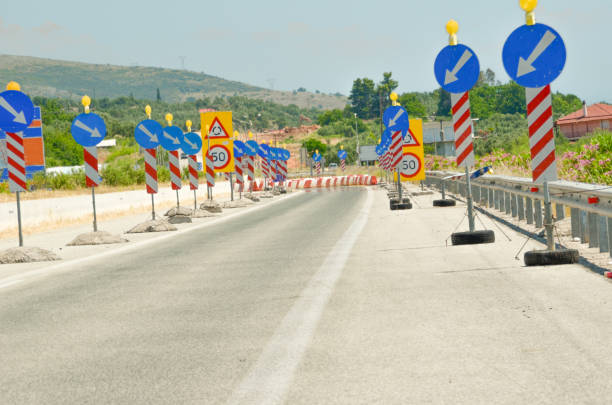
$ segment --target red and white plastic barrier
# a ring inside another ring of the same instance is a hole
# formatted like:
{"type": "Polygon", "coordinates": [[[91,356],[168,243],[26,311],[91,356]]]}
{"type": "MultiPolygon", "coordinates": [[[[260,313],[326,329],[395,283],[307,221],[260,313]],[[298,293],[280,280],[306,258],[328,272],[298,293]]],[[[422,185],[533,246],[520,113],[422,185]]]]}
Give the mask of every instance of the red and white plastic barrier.
{"type": "Polygon", "coordinates": [[[377,185],[378,181],[376,176],[362,175],[351,175],[349,176],[337,176],[322,178],[316,178],[294,179],[288,181],[287,187],[294,189],[325,188],[330,188],[347,185],[377,185]]]}

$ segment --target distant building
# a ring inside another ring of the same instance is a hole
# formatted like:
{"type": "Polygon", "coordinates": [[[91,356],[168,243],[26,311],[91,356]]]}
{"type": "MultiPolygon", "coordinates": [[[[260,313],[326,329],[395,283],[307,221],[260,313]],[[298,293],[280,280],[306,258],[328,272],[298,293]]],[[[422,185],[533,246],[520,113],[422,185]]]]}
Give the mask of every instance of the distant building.
{"type": "Polygon", "coordinates": [[[585,102],[583,108],[559,119],[556,123],[561,133],[569,139],[576,139],[594,132],[597,130],[610,130],[612,123],[612,105],[602,104],[595,104],[587,107],[585,102]]]}

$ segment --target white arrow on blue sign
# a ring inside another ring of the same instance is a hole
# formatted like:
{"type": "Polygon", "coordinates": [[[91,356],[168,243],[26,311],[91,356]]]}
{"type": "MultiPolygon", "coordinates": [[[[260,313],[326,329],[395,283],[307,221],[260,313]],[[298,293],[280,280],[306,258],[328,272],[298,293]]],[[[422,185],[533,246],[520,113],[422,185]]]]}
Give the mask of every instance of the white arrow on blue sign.
{"type": "Polygon", "coordinates": [[[180,127],[174,126],[169,126],[162,129],[161,136],[159,140],[162,147],[168,151],[175,151],[180,149],[184,136],[183,132],[180,127]]]}
{"type": "Polygon", "coordinates": [[[548,85],[560,75],[565,65],[567,56],[565,44],[559,33],[549,26],[541,24],[524,25],[516,29],[508,38],[503,49],[503,61],[505,69],[509,76],[521,86],[531,88],[538,88],[548,85]]]}
{"type": "Polygon", "coordinates": [[[259,146],[256,141],[252,140],[250,140],[245,143],[245,151],[248,156],[255,156],[257,155],[259,150],[259,146]]]}
{"type": "Polygon", "coordinates": [[[480,74],[480,66],[479,61],[474,51],[465,45],[460,44],[446,46],[437,56],[434,66],[434,71],[437,81],[443,89],[451,93],[462,93],[471,90],[477,82],[480,74]]]}
{"type": "Polygon", "coordinates": [[[346,159],[347,155],[347,152],[345,150],[342,150],[338,151],[338,158],[341,159],[346,159]]]}
{"type": "Polygon", "coordinates": [[[162,126],[156,121],[148,119],[142,121],[136,126],[135,131],[135,140],[142,148],[147,149],[152,149],[156,148],[159,144],[159,139],[161,136],[162,130],[162,126]]]}
{"type": "Polygon", "coordinates": [[[0,93],[0,128],[6,132],[19,132],[25,130],[29,126],[33,119],[34,115],[34,107],[30,98],[23,92],[12,90],[8,90],[0,93]]]}
{"type": "Polygon", "coordinates": [[[313,154],[312,158],[314,162],[320,162],[322,159],[322,155],[320,154],[315,154],[317,153],[313,154]]]}
{"type": "Polygon", "coordinates": [[[233,142],[234,150],[234,157],[239,158],[245,155],[245,152],[247,148],[245,144],[242,141],[236,140],[233,142]]]}
{"type": "Polygon", "coordinates": [[[94,113],[84,113],[77,116],[72,122],[71,131],[73,137],[77,143],[85,147],[95,146],[103,140],[106,135],[106,126],[104,120],[98,115],[94,113]]]}
{"type": "Polygon", "coordinates": [[[181,148],[184,153],[188,155],[194,155],[198,153],[202,147],[202,141],[200,137],[197,133],[191,132],[186,134],[185,133],[183,140],[181,144],[181,148]]]}
{"type": "Polygon", "coordinates": [[[399,106],[391,106],[384,111],[383,118],[383,123],[385,124],[386,128],[392,131],[401,131],[409,129],[409,117],[407,111],[403,107],[399,106]]]}

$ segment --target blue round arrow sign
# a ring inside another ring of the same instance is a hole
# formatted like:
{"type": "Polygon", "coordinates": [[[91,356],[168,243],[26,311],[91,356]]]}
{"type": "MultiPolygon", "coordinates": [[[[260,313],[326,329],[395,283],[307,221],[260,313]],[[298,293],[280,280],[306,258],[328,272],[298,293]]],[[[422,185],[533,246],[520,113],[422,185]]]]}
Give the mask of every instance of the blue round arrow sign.
{"type": "Polygon", "coordinates": [[[30,98],[23,92],[12,90],[8,90],[0,93],[0,129],[10,133],[24,131],[31,123],[34,117],[34,107],[30,98]]]}
{"type": "Polygon", "coordinates": [[[147,149],[152,149],[156,148],[159,144],[159,140],[161,136],[162,128],[161,124],[156,121],[148,119],[140,122],[136,127],[134,132],[136,141],[142,148],[147,149]]]}
{"type": "Polygon", "coordinates": [[[511,78],[521,86],[531,88],[537,88],[545,86],[554,81],[561,73],[565,65],[567,56],[564,42],[559,33],[549,26],[541,24],[524,25],[516,29],[508,38],[503,49],[503,62],[506,71],[511,78]]]}
{"type": "Polygon", "coordinates": [[[245,143],[245,151],[248,156],[255,156],[257,155],[259,150],[259,146],[256,141],[252,140],[250,140],[245,143]]]}
{"type": "Polygon", "coordinates": [[[77,116],[72,122],[71,131],[73,137],[77,143],[85,147],[95,146],[103,140],[106,135],[106,126],[103,119],[98,115],[94,113],[84,113],[77,116]]]}
{"type": "Polygon", "coordinates": [[[246,147],[246,146],[242,141],[236,140],[233,142],[234,148],[234,157],[239,158],[245,155],[246,147]]]}
{"type": "Polygon", "coordinates": [[[289,160],[291,156],[291,152],[289,150],[285,149],[281,149],[282,160],[287,161],[289,160]]]}
{"type": "Polygon", "coordinates": [[[183,152],[188,155],[195,155],[201,150],[202,146],[202,141],[200,137],[197,133],[191,132],[185,134],[181,143],[180,147],[183,152]]]}
{"type": "Polygon", "coordinates": [[[316,154],[315,152],[312,157],[313,161],[318,162],[322,160],[322,155],[320,154],[316,154]]]}
{"type": "Polygon", "coordinates": [[[386,109],[383,115],[383,122],[387,129],[392,130],[407,130],[409,127],[409,117],[407,111],[401,106],[391,106],[386,109]]]}
{"type": "Polygon", "coordinates": [[[347,155],[347,152],[344,150],[339,150],[338,153],[338,158],[342,160],[342,159],[346,159],[347,155]]]}
{"type": "Polygon", "coordinates": [[[182,129],[176,126],[169,126],[162,129],[161,135],[159,140],[162,147],[168,151],[175,151],[181,148],[181,145],[183,142],[184,135],[182,129]]]}
{"type": "Polygon", "coordinates": [[[262,144],[258,146],[258,152],[259,156],[266,159],[269,158],[269,154],[270,148],[269,146],[265,144],[262,144]]]}
{"type": "Polygon", "coordinates": [[[451,93],[462,93],[471,90],[477,82],[480,74],[480,64],[475,52],[470,48],[464,45],[460,44],[455,46],[446,46],[437,56],[434,66],[434,71],[437,81],[443,89],[451,93]]]}

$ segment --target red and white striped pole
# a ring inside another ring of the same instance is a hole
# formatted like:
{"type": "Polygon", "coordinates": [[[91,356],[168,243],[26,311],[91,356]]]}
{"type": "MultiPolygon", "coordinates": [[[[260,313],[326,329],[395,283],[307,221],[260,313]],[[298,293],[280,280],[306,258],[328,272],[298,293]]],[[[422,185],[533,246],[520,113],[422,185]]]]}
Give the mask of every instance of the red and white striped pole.
{"type": "Polygon", "coordinates": [[[179,150],[175,151],[169,151],[169,167],[170,175],[172,190],[176,190],[177,202],[177,207],[180,207],[179,195],[178,191],[182,188],[182,184],[180,166],[179,150]]]}
{"type": "Polygon", "coordinates": [[[97,219],[95,199],[95,188],[100,184],[101,180],[98,170],[98,159],[97,146],[92,146],[83,148],[84,157],[84,161],[86,180],[86,186],[91,188],[92,193],[93,215],[93,226],[94,232],[97,232],[97,219]]]}
{"type": "Polygon", "coordinates": [[[197,155],[189,155],[188,158],[189,170],[189,174],[190,188],[194,194],[194,213],[197,209],[197,195],[196,193],[199,187],[199,181],[197,159],[197,155]]]}
{"type": "Polygon", "coordinates": [[[474,233],[475,227],[475,221],[473,213],[473,203],[471,195],[471,187],[469,170],[475,163],[473,140],[473,126],[469,98],[469,92],[451,93],[451,109],[453,117],[453,125],[455,137],[456,163],[458,167],[464,167],[466,176],[468,215],[469,231],[474,233]]]}
{"type": "MultiPolygon", "coordinates": [[[[239,157],[235,157],[236,162],[235,166],[236,176],[236,184],[238,185],[238,189],[239,193],[242,193],[244,189],[243,165],[243,156],[239,157]]],[[[241,194],[239,198],[242,198],[241,194]]]]}
{"type": "Polygon", "coordinates": [[[27,192],[26,176],[25,155],[23,137],[23,133],[13,133],[7,132],[7,140],[6,144],[7,150],[7,158],[9,185],[9,190],[16,193],[19,235],[19,246],[23,247],[23,239],[21,219],[20,196],[20,192],[27,192]]]}
{"type": "Polygon", "coordinates": [[[253,192],[253,182],[255,178],[254,173],[254,164],[255,156],[248,156],[247,159],[247,176],[249,184],[249,192],[253,192]]]}
{"type": "Polygon", "coordinates": [[[206,162],[206,175],[208,195],[208,199],[212,200],[212,189],[215,185],[215,173],[212,156],[210,154],[210,149],[208,149],[205,160],[206,162]]]}
{"type": "Polygon", "coordinates": [[[527,112],[530,145],[532,164],[531,162],[533,182],[539,184],[546,182],[558,180],[555,150],[555,145],[553,129],[553,122],[552,101],[550,85],[540,88],[526,88],[527,112]]]}
{"type": "Polygon", "coordinates": [[[145,179],[146,189],[147,193],[151,195],[152,207],[152,220],[155,220],[154,196],[158,191],[158,185],[157,162],[157,149],[144,149],[145,175],[145,179]]]}
{"type": "Polygon", "coordinates": [[[475,164],[472,123],[469,96],[469,91],[462,93],[451,93],[451,99],[453,122],[455,137],[456,163],[458,167],[463,167],[469,170],[475,164]]]}
{"type": "Polygon", "coordinates": [[[341,168],[342,172],[345,172],[346,168],[346,163],[345,159],[341,159],[341,168]]]}

